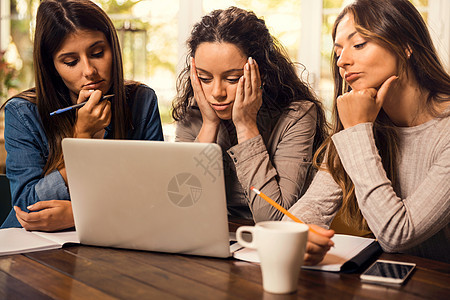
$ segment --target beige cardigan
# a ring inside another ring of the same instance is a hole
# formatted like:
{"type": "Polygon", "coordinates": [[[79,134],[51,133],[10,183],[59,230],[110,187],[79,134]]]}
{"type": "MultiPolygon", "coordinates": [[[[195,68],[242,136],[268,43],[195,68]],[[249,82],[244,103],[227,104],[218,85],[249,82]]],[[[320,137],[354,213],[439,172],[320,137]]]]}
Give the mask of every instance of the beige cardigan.
{"type": "MultiPolygon", "coordinates": [[[[309,101],[293,102],[282,111],[277,111],[260,108],[257,121],[260,135],[237,145],[235,128],[231,121],[222,121],[218,132],[217,143],[223,150],[223,157],[227,197],[227,204],[230,215],[249,219],[253,218],[256,222],[267,220],[278,220],[282,218],[282,214],[249,189],[252,185],[286,208],[290,208],[304,192],[309,184],[308,180],[311,167],[313,144],[316,127],[317,114],[315,105],[309,101]]],[[[189,110],[189,118],[177,123],[176,134],[176,141],[192,142],[196,140],[202,125],[201,111],[193,105],[189,110]]]]}

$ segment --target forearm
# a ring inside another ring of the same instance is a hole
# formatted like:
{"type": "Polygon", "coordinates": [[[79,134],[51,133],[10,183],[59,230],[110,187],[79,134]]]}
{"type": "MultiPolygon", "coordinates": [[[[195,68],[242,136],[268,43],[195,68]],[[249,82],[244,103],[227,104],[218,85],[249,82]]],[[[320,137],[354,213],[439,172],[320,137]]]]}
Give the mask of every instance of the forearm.
{"type": "Polygon", "coordinates": [[[303,156],[293,156],[289,158],[275,159],[273,164],[262,138],[259,134],[258,136],[237,145],[229,149],[228,153],[231,157],[235,165],[238,179],[245,192],[249,202],[249,206],[253,214],[255,221],[272,220],[278,220],[282,218],[283,214],[273,207],[263,199],[255,194],[249,189],[253,186],[255,187],[285,208],[288,208],[293,205],[299,196],[311,165],[310,159],[307,159],[303,156]]]}
{"type": "Polygon", "coordinates": [[[30,205],[42,200],[57,199],[69,199],[68,191],[63,178],[60,173],[56,170],[44,176],[42,175],[48,153],[45,147],[47,144],[44,138],[45,135],[41,127],[37,126],[38,120],[31,122],[23,122],[25,114],[30,120],[36,114],[26,109],[29,104],[23,105],[16,107],[13,102],[13,105],[9,105],[5,115],[5,148],[8,153],[6,161],[6,172],[10,183],[13,205],[19,206],[23,209],[30,205]]]}
{"type": "MultiPolygon", "coordinates": [[[[342,191],[338,184],[334,180],[329,172],[325,170],[319,170],[315,176],[311,184],[306,192],[289,210],[294,215],[307,224],[315,224],[326,227],[329,227],[338,210],[340,209],[342,202],[342,191]]],[[[284,216],[282,220],[290,220],[288,217],[284,216]]]]}
{"type": "Polygon", "coordinates": [[[242,143],[259,135],[260,134],[257,126],[255,121],[255,123],[242,125],[236,124],[236,131],[238,142],[238,143],[242,143]]]}
{"type": "Polygon", "coordinates": [[[8,170],[7,173],[10,176],[13,205],[21,207],[25,211],[28,206],[43,200],[56,200],[54,199],[66,200],[70,199],[66,183],[60,172],[56,170],[45,176],[37,179],[28,178],[26,172],[19,176],[15,173],[11,176],[12,172],[8,170]]]}
{"type": "Polygon", "coordinates": [[[195,140],[202,143],[214,143],[217,141],[217,137],[220,123],[216,124],[212,123],[207,123],[203,122],[202,126],[198,135],[195,140]]]}
{"type": "Polygon", "coordinates": [[[284,207],[288,209],[294,204],[306,188],[305,184],[309,181],[311,175],[313,147],[316,125],[316,110],[313,104],[306,102],[298,102],[293,104],[280,115],[276,125],[272,129],[266,145],[261,135],[255,137],[235,146],[228,151],[229,155],[234,148],[236,161],[235,162],[237,176],[249,200],[249,206],[253,213],[255,220],[280,220],[283,215],[260,197],[250,191],[250,187],[254,186],[284,207]]]}
{"type": "Polygon", "coordinates": [[[411,172],[427,172],[425,178],[412,194],[403,199],[397,195],[383,168],[373,136],[372,123],[365,123],[353,127],[334,135],[333,140],[345,170],[352,180],[355,186],[355,192],[359,207],[370,228],[386,251],[401,251],[412,247],[428,239],[447,225],[450,217],[450,189],[447,164],[450,158],[448,152],[440,154],[445,157],[438,158],[443,164],[437,164],[428,170],[416,170],[411,172]]]}

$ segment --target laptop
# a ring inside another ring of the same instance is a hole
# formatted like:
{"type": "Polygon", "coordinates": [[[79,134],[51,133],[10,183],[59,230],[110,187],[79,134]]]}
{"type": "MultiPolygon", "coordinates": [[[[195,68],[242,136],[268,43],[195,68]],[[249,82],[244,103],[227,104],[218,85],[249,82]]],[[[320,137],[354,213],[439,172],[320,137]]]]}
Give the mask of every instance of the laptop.
{"type": "Polygon", "coordinates": [[[229,257],[233,250],[230,246],[221,148],[216,144],[196,143],[116,140],[86,139],[65,138],[62,144],[76,230],[81,243],[89,245],[216,257],[229,257]]]}

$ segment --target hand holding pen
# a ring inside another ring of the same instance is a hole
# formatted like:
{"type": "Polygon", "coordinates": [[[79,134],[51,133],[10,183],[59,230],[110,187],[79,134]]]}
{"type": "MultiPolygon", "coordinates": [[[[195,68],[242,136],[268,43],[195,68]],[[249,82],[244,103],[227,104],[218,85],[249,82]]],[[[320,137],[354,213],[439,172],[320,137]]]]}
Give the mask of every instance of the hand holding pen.
{"type": "MultiPolygon", "coordinates": [[[[67,111],[69,111],[73,109],[77,109],[82,107],[89,101],[87,100],[85,101],[80,103],[54,111],[50,113],[50,117],[51,116],[63,113],[67,111]]],[[[103,96],[99,102],[103,101],[108,99],[114,97],[114,94],[110,94],[112,95],[107,95],[103,96]]]]}
{"type": "Polygon", "coordinates": [[[78,104],[85,103],[82,107],[77,109],[76,116],[76,120],[74,128],[74,138],[89,138],[102,137],[105,129],[111,121],[111,101],[102,101],[102,93],[99,89],[94,91],[88,90],[81,90],[78,97],[78,104]]]}

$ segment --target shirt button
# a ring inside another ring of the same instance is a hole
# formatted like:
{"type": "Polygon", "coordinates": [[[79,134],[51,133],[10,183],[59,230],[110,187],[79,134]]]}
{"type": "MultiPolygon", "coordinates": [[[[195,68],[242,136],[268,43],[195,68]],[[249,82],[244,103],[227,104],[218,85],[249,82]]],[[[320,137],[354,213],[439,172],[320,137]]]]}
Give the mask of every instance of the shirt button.
{"type": "Polygon", "coordinates": [[[236,164],[237,160],[236,157],[235,159],[234,157],[233,159],[236,164]]]}

